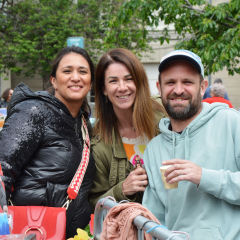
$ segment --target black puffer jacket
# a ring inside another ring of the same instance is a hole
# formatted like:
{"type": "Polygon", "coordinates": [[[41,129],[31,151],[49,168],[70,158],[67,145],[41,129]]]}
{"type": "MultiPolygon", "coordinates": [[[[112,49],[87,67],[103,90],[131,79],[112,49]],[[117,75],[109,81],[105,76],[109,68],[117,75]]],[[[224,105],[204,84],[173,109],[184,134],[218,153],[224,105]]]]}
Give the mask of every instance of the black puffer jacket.
{"type": "MultiPolygon", "coordinates": [[[[67,189],[81,161],[83,144],[81,129],[81,119],[82,113],[81,110],[77,118],[73,118],[64,104],[52,95],[44,91],[33,92],[25,85],[21,83],[15,89],[10,103],[8,107],[8,113],[6,121],[0,135],[0,159],[2,166],[7,196],[8,199],[13,185],[14,190],[12,193],[11,199],[14,205],[37,205],[61,207],[67,199],[67,189]]],[[[87,198],[94,178],[95,166],[93,157],[90,154],[90,161],[79,192],[77,197],[70,205],[67,211],[67,238],[76,235],[76,228],[85,228],[90,219],[91,209],[87,198]]]]}

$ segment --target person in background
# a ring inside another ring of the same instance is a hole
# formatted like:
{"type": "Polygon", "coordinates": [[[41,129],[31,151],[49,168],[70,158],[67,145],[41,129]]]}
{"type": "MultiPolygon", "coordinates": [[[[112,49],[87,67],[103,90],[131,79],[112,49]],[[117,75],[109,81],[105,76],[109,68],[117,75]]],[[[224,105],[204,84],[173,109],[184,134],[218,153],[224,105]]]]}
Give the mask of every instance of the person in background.
{"type": "MultiPolygon", "coordinates": [[[[211,86],[207,87],[207,88],[203,96],[203,99],[210,98],[211,98],[210,92],[211,86]]],[[[217,84],[222,85],[222,80],[219,78],[218,78],[214,80],[214,84],[217,84]]],[[[229,97],[228,96],[226,91],[225,90],[224,99],[225,99],[229,101],[230,101],[229,97]]]]}
{"type": "Polygon", "coordinates": [[[143,205],[153,213],[162,224],[172,231],[185,232],[189,234],[189,239],[200,240],[214,240],[218,239],[231,240],[240,240],[240,234],[239,216],[240,208],[240,113],[230,108],[225,104],[218,103],[212,104],[202,103],[202,97],[208,84],[204,77],[204,69],[199,56],[187,50],[176,50],[169,53],[162,58],[159,67],[159,79],[158,88],[161,95],[163,104],[169,116],[161,121],[159,125],[161,133],[148,144],[143,157],[146,168],[149,183],[144,193],[143,200],[143,205]],[[169,166],[164,173],[168,184],[178,183],[178,187],[174,189],[165,189],[160,170],[161,166],[169,166]]]}
{"type": "Polygon", "coordinates": [[[144,168],[144,163],[142,159],[144,150],[148,142],[159,133],[158,124],[161,119],[166,116],[165,109],[150,97],[150,92],[147,75],[139,59],[129,50],[119,48],[111,50],[102,56],[96,68],[95,89],[95,108],[97,121],[93,133],[94,137],[92,138],[91,145],[96,167],[96,172],[93,186],[90,192],[90,201],[93,211],[98,199],[110,196],[114,197],[118,201],[124,200],[135,201],[141,203],[142,199],[142,195],[148,183],[146,172],[144,168]]]}
{"type": "Polygon", "coordinates": [[[224,100],[225,91],[226,93],[225,88],[223,85],[219,84],[213,84],[211,87],[210,92],[211,98],[207,98],[202,101],[205,102],[212,104],[210,103],[220,102],[228,104],[230,108],[234,108],[233,107],[230,101],[225,99],[224,100]]]}
{"type": "Polygon", "coordinates": [[[7,88],[3,93],[1,97],[4,99],[0,102],[0,107],[3,108],[7,108],[10,100],[12,96],[13,92],[13,89],[11,88],[7,88]]]}
{"type": "MultiPolygon", "coordinates": [[[[51,80],[52,87],[46,91],[33,92],[27,86],[22,83],[16,87],[10,103],[8,107],[8,115],[6,121],[0,134],[0,160],[3,172],[3,180],[5,184],[7,199],[11,196],[12,204],[18,206],[38,206],[61,207],[66,203],[67,196],[67,190],[81,162],[84,141],[81,129],[85,121],[87,124],[89,134],[91,130],[91,125],[88,120],[90,115],[90,109],[86,97],[92,86],[94,77],[94,66],[88,54],[84,49],[75,46],[62,48],[52,63],[51,80]]],[[[91,209],[87,197],[93,182],[95,169],[94,160],[90,152],[89,162],[86,166],[86,171],[79,191],[77,196],[69,205],[67,212],[66,238],[73,237],[76,233],[77,228],[84,229],[88,224],[90,219],[91,209]]]]}

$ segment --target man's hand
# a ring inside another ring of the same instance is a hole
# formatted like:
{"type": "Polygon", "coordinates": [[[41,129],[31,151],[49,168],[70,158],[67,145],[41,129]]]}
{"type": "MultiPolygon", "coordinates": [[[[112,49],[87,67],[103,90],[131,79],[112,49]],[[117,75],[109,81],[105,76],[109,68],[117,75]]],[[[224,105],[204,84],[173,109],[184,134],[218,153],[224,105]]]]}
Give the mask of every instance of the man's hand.
{"type": "Polygon", "coordinates": [[[145,189],[148,184],[147,176],[146,171],[141,167],[139,167],[134,170],[135,171],[130,172],[130,173],[123,183],[122,185],[122,189],[123,193],[125,196],[129,196],[134,194],[140,191],[145,191],[145,189]]]}
{"type": "Polygon", "coordinates": [[[162,164],[165,165],[172,165],[172,166],[168,168],[165,172],[166,181],[169,183],[172,183],[186,180],[198,185],[200,184],[201,177],[202,173],[202,168],[195,164],[190,161],[186,160],[177,159],[173,159],[171,160],[163,161],[162,164]]]}

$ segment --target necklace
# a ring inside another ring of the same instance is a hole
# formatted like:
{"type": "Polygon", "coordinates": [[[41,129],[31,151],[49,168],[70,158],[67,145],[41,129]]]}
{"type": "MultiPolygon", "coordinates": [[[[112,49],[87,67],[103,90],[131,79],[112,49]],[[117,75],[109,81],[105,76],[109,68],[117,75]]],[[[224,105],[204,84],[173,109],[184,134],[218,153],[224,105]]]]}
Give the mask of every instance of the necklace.
{"type": "Polygon", "coordinates": [[[122,127],[119,129],[119,133],[121,137],[134,138],[136,138],[136,130],[134,126],[133,127],[131,126],[125,128],[120,125],[122,127]]]}

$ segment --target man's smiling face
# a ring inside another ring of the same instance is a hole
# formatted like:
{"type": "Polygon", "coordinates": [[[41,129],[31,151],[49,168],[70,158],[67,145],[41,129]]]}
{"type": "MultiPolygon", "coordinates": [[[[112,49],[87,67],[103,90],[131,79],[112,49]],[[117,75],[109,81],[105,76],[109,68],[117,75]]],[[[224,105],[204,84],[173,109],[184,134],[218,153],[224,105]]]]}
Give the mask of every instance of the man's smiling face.
{"type": "Polygon", "coordinates": [[[161,92],[162,102],[170,118],[172,118],[176,120],[183,121],[192,117],[198,113],[202,107],[202,97],[204,93],[204,87],[202,83],[200,83],[200,75],[195,67],[191,64],[185,61],[173,61],[166,66],[161,73],[161,77],[160,79],[161,83],[159,87],[161,92]]]}

